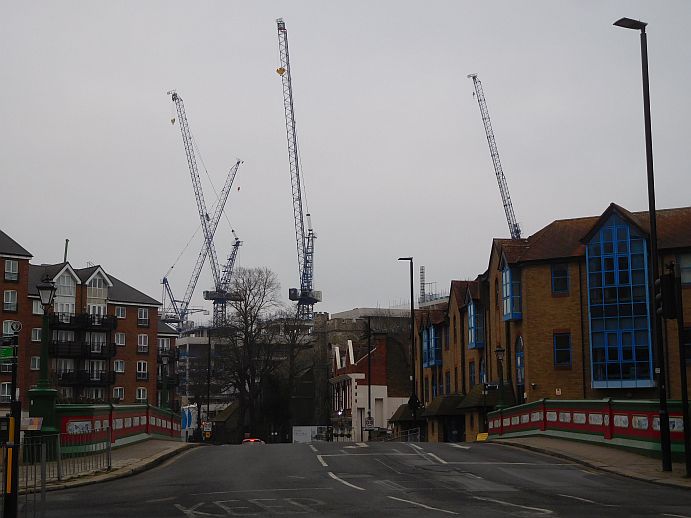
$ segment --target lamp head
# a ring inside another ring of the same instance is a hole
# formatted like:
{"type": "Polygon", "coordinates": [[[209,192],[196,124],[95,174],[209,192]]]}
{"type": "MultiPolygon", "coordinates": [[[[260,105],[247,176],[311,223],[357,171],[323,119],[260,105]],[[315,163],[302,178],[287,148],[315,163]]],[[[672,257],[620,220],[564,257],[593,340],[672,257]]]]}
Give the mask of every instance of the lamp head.
{"type": "Polygon", "coordinates": [[[41,302],[44,307],[51,305],[56,291],[57,289],[54,282],[46,275],[40,283],[36,287],[39,293],[40,298],[41,302]]]}
{"type": "Polygon", "coordinates": [[[622,18],[613,23],[614,25],[619,27],[631,29],[644,31],[647,23],[629,18],[622,18]]]}
{"type": "Polygon", "coordinates": [[[495,353],[498,361],[502,361],[504,358],[505,349],[501,347],[497,347],[495,350],[495,353]]]}

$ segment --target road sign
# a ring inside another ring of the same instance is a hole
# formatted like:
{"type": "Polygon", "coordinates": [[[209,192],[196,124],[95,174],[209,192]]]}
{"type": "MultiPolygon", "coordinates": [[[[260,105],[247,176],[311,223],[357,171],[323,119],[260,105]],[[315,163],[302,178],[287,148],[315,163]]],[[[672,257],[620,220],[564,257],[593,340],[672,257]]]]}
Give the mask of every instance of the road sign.
{"type": "Polygon", "coordinates": [[[1,346],[0,349],[0,360],[6,360],[15,358],[14,347],[12,346],[1,346]]]}
{"type": "Polygon", "coordinates": [[[366,417],[365,420],[365,427],[364,425],[365,430],[372,430],[375,428],[374,425],[374,418],[370,417],[366,417]]]}
{"type": "Polygon", "coordinates": [[[16,320],[11,322],[10,327],[13,333],[17,333],[22,330],[22,325],[20,321],[16,321],[16,320]]]}

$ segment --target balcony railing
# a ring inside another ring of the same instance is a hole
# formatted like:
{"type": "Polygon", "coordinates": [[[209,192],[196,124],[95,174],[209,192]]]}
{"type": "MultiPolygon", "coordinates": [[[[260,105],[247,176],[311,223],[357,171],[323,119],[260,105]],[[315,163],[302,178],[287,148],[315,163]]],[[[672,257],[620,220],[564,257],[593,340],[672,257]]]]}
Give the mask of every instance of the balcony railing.
{"type": "Polygon", "coordinates": [[[4,302],[3,307],[4,311],[8,311],[15,312],[17,311],[17,302],[4,302]]]}
{"type": "Polygon", "coordinates": [[[117,325],[117,320],[114,316],[108,315],[101,315],[81,314],[77,315],[68,313],[53,313],[50,317],[50,327],[53,329],[85,329],[106,331],[116,329],[117,325]]]}
{"type": "Polygon", "coordinates": [[[168,388],[179,386],[180,382],[179,376],[177,374],[168,375],[160,376],[157,381],[157,385],[159,389],[168,388]]]}
{"type": "Polygon", "coordinates": [[[137,323],[138,327],[149,327],[150,323],[150,322],[149,318],[138,318],[137,323]]]}
{"type": "Polygon", "coordinates": [[[140,353],[148,353],[149,349],[149,346],[147,345],[140,345],[142,344],[138,345],[137,352],[140,353]]]}
{"type": "Polygon", "coordinates": [[[116,348],[114,344],[110,343],[69,342],[53,340],[49,345],[49,355],[53,357],[70,358],[88,358],[103,359],[112,358],[116,353],[116,348]]]}
{"type": "Polygon", "coordinates": [[[176,348],[163,348],[159,347],[158,350],[157,362],[160,364],[164,364],[173,363],[179,360],[179,350],[176,348]]]}
{"type": "Polygon", "coordinates": [[[149,373],[147,372],[138,372],[140,371],[136,372],[136,379],[139,380],[148,380],[149,378],[149,373]]]}
{"type": "Polygon", "coordinates": [[[5,271],[4,276],[5,281],[17,281],[19,276],[18,272],[11,272],[5,271]]]}
{"type": "Polygon", "coordinates": [[[113,371],[99,371],[77,370],[71,370],[67,371],[60,371],[55,373],[55,376],[59,385],[74,386],[74,385],[87,386],[101,386],[114,384],[115,374],[113,371]]]}

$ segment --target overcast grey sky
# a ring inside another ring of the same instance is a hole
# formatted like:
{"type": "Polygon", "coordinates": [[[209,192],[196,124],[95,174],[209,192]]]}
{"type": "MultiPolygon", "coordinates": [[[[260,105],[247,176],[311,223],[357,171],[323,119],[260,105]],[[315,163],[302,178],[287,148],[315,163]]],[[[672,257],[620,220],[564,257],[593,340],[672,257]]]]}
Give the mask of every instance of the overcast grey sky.
{"type": "MultiPolygon", "coordinates": [[[[236,156],[244,159],[227,206],[228,217],[243,242],[237,265],[266,266],[278,273],[284,294],[298,284],[289,172],[275,18],[284,17],[288,29],[297,126],[307,198],[316,232],[315,284],[325,299],[316,309],[329,312],[408,301],[408,265],[395,261],[400,255],[415,256],[415,295],[419,265],[426,265],[427,279],[445,290],[450,280],[472,278],[486,269],[491,238],[509,236],[470,74],[477,73],[482,81],[516,215],[527,236],[556,219],[600,214],[612,200],[634,211],[647,209],[639,33],[611,26],[623,15],[648,22],[654,156],[658,208],[689,205],[691,150],[691,3],[687,1],[352,1],[166,2],[119,1],[3,2],[0,6],[0,119],[1,228],[33,253],[35,263],[62,261],[64,238],[70,238],[69,262],[80,268],[89,261],[154,297],[161,298],[160,280],[200,226],[178,124],[171,126],[172,104],[165,91],[176,89],[184,100],[189,121],[212,180],[219,190],[236,156]]],[[[168,277],[178,298],[182,296],[201,244],[200,231],[168,277]]],[[[224,218],[215,239],[220,257],[231,251],[230,224],[224,218]]],[[[196,293],[212,287],[206,266],[196,293]]],[[[202,170],[208,206],[215,198],[202,170]]]]}

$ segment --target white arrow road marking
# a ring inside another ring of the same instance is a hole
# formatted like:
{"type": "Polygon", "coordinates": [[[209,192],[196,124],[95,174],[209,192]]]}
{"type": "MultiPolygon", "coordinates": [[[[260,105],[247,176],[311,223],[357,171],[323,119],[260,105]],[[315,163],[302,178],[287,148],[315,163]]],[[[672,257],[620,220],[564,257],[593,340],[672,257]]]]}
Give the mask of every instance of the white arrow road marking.
{"type": "Polygon", "coordinates": [[[534,507],[520,505],[495,499],[474,496],[471,498],[478,500],[496,503],[502,505],[520,508],[538,512],[542,514],[549,515],[553,514],[552,510],[534,507]]]}
{"type": "Polygon", "coordinates": [[[467,446],[455,443],[450,443],[450,446],[461,449],[468,450],[470,449],[470,446],[467,446]]]}
{"type": "Polygon", "coordinates": [[[324,460],[322,455],[317,455],[317,458],[322,465],[322,466],[327,467],[328,467],[328,465],[325,460],[324,460]]]}
{"type": "Polygon", "coordinates": [[[363,488],[350,483],[342,479],[337,476],[332,472],[328,472],[329,476],[335,480],[339,481],[345,485],[358,490],[365,491],[365,489],[363,488]]]}
{"type": "Polygon", "coordinates": [[[311,444],[309,444],[310,449],[314,452],[316,453],[318,451],[316,447],[315,447],[311,444]]]}
{"type": "Polygon", "coordinates": [[[444,513],[457,515],[458,513],[448,510],[432,507],[418,502],[407,500],[400,498],[392,496],[388,496],[388,498],[399,501],[407,503],[424,508],[430,510],[442,512],[444,513]]]}
{"type": "Polygon", "coordinates": [[[436,455],[432,453],[427,453],[428,456],[431,457],[437,461],[442,464],[447,464],[447,462],[436,455]]]}

